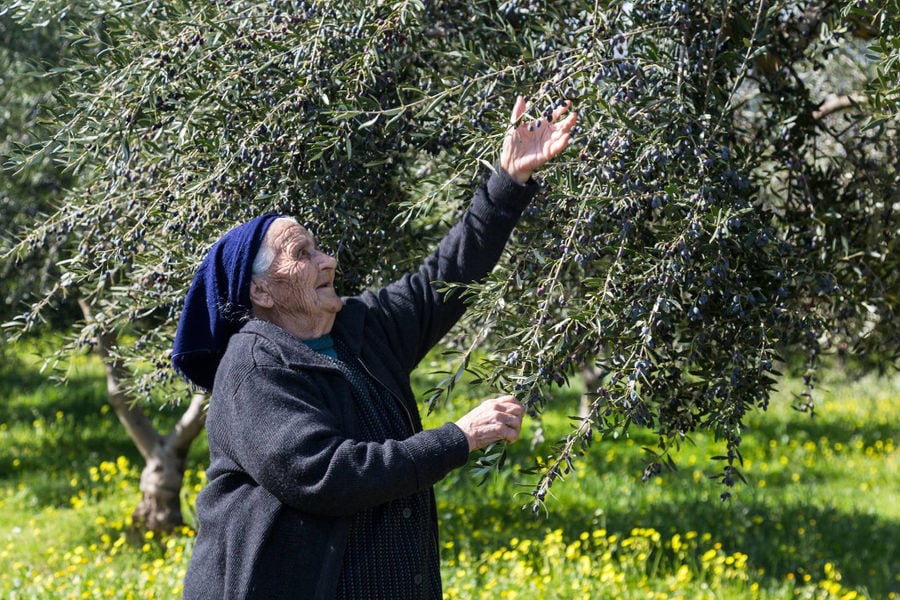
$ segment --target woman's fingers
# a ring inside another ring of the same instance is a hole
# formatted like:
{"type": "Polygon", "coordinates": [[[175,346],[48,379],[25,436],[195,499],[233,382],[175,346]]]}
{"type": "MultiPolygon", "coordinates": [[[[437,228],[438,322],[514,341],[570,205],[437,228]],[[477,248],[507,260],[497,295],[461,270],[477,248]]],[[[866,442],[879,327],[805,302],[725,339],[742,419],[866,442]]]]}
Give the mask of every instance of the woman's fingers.
{"type": "MultiPolygon", "coordinates": [[[[552,122],[557,123],[560,116],[566,112],[571,106],[571,101],[566,101],[565,103],[554,108],[552,112],[552,122]]],[[[571,118],[574,113],[573,113],[568,117],[571,118]]]]}
{"type": "Polygon", "coordinates": [[[456,423],[466,436],[469,443],[470,450],[478,449],[501,440],[512,442],[518,439],[521,430],[524,413],[524,407],[514,396],[503,396],[498,398],[487,400],[462,417],[456,423]]]}
{"type": "Polygon", "coordinates": [[[526,110],[526,104],[523,96],[518,95],[512,111],[510,123],[514,126],[518,123],[519,119],[523,116],[526,110]]]}

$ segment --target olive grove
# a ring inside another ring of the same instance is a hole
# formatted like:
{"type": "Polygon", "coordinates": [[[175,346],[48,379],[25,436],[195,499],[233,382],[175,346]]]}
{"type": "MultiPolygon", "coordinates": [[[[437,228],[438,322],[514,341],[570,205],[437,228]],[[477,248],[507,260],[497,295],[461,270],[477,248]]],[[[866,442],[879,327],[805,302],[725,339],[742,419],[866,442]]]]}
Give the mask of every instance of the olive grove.
{"type": "Polygon", "coordinates": [[[440,401],[465,368],[475,371],[492,386],[519,395],[536,418],[571,375],[595,364],[601,374],[585,413],[551,457],[541,457],[531,505],[538,510],[549,488],[599,436],[645,427],[659,440],[646,462],[645,476],[673,465],[678,446],[698,429],[712,430],[721,441],[723,498],[740,477],[740,445],[747,413],[766,408],[784,359],[800,356],[807,389],[797,400],[798,409],[813,411],[813,385],[822,355],[837,354],[873,368],[897,368],[900,344],[896,316],[900,293],[899,101],[900,7],[897,2],[688,0],[634,3],[533,0],[362,2],[271,1],[67,2],[18,0],[5,14],[26,29],[56,28],[69,46],[53,99],[44,103],[42,138],[28,140],[3,166],[20,177],[54,164],[66,181],[52,203],[5,233],[4,265],[51,261],[55,270],[4,331],[35,328],[61,298],[75,298],[83,309],[67,352],[95,347],[104,355],[117,412],[156,473],[172,472],[163,489],[180,486],[179,459],[202,426],[202,400],[171,370],[168,355],[187,285],[203,253],[226,229],[263,211],[295,214],[339,260],[339,292],[350,294],[394,277],[420,260],[463,208],[473,186],[495,161],[516,93],[529,98],[529,120],[543,121],[558,102],[571,100],[580,120],[569,149],[538,176],[545,188],[527,211],[500,264],[486,281],[462,290],[471,307],[452,341],[459,353],[444,385],[424,401],[440,401]],[[191,404],[174,437],[159,435],[139,416],[144,401],[191,404]],[[175,446],[175,454],[154,455],[159,444],[175,446]]]}

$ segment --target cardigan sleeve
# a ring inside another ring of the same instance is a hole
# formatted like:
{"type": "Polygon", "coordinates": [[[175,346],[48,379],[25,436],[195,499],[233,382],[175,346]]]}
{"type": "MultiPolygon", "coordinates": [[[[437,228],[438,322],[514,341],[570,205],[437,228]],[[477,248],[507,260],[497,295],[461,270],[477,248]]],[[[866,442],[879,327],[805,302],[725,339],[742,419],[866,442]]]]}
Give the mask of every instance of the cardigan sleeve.
{"type": "Polygon", "coordinates": [[[364,294],[362,299],[380,315],[383,331],[404,367],[410,372],[433,345],[437,343],[462,316],[465,306],[459,294],[448,296],[440,292],[441,283],[469,283],[482,279],[496,264],[521,213],[540,187],[532,180],[521,186],[499,167],[486,182],[479,186],[470,205],[462,217],[445,236],[436,249],[416,272],[408,275],[372,294],[364,294]]]}
{"type": "Polygon", "coordinates": [[[208,428],[226,454],[258,484],[265,488],[283,503],[311,514],[343,516],[429,488],[452,470],[465,464],[468,457],[468,444],[462,431],[454,424],[448,423],[441,427],[417,433],[404,440],[387,440],[379,443],[357,441],[348,436],[346,426],[322,393],[340,396],[334,389],[317,393],[305,391],[322,387],[303,385],[294,369],[269,366],[252,369],[233,392],[212,404],[208,428]]]}

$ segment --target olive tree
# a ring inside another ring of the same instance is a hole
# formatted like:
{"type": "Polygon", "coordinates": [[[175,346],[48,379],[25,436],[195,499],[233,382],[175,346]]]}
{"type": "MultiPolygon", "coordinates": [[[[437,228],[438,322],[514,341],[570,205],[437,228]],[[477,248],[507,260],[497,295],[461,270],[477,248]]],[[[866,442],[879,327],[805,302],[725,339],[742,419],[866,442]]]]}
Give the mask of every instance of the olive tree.
{"type": "Polygon", "coordinates": [[[580,126],[567,153],[541,174],[545,191],[530,206],[497,269],[483,282],[459,290],[471,307],[453,339],[461,353],[447,381],[427,399],[438,401],[468,367],[500,390],[514,390],[536,417],[553,398],[553,389],[586,365],[598,365],[605,376],[589,391],[589,408],[551,458],[542,457],[532,505],[538,511],[550,486],[598,436],[646,427],[658,438],[643,475],[658,473],[692,431],[711,430],[721,439],[723,497],[740,477],[740,445],[747,413],[766,407],[786,354],[805,356],[807,389],[796,405],[811,411],[815,369],[823,353],[841,351],[883,366],[897,363],[898,126],[896,108],[896,5],[836,2],[554,2],[537,0],[417,2],[223,2],[144,2],[124,7],[92,1],[73,20],[71,3],[18,2],[15,14],[24,23],[63,23],[77,53],[58,95],[57,130],[22,159],[22,169],[39,160],[57,160],[73,180],[57,211],[25,233],[6,260],[24,260],[58,238],[67,250],[58,264],[62,274],[14,323],[33,327],[54,297],[77,295],[86,317],[73,331],[72,352],[97,344],[114,367],[117,389],[133,401],[186,403],[193,392],[171,371],[168,354],[184,294],[203,252],[233,224],[265,211],[289,212],[308,224],[340,262],[339,289],[348,294],[389,279],[419,260],[461,210],[474,182],[492,166],[516,93],[528,96],[530,125],[539,128],[559,102],[572,101],[580,126]]]}

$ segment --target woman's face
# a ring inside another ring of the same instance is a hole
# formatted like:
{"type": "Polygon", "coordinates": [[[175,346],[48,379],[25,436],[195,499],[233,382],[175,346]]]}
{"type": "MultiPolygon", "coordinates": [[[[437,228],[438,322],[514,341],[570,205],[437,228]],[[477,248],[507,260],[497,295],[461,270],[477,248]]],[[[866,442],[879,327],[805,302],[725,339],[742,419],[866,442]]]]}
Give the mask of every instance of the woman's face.
{"type": "Polygon", "coordinates": [[[266,274],[258,283],[266,292],[271,300],[271,305],[265,307],[272,316],[272,320],[282,325],[291,325],[291,330],[310,328],[312,338],[330,331],[335,316],[342,306],[342,301],[333,287],[335,274],[336,260],[318,249],[313,236],[302,226],[290,220],[278,219],[272,223],[266,234],[264,243],[274,250],[274,259],[266,274]]]}

